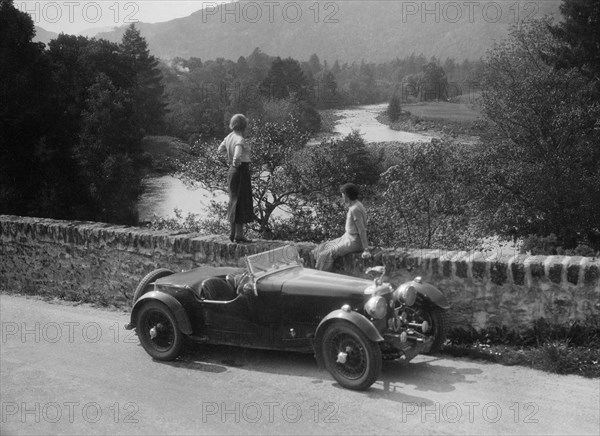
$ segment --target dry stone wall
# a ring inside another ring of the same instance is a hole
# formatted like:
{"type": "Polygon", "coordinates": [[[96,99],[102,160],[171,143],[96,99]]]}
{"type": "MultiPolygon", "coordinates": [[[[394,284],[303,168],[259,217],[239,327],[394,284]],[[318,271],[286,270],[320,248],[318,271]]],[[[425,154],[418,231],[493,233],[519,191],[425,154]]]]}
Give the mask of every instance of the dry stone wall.
{"type": "MultiPolygon", "coordinates": [[[[128,304],[139,280],[154,268],[165,267],[178,271],[191,269],[202,264],[217,266],[240,266],[245,256],[287,244],[281,241],[260,241],[245,245],[230,243],[225,236],[201,236],[90,222],[61,221],[46,219],[0,215],[0,290],[111,304],[128,304]]],[[[504,326],[518,330],[528,328],[535,319],[544,318],[551,322],[566,325],[576,321],[587,323],[600,318],[600,260],[580,257],[508,255],[426,250],[381,249],[375,251],[372,260],[362,260],[359,254],[346,256],[335,263],[337,272],[361,277],[368,266],[385,264],[392,284],[418,276],[440,288],[450,301],[452,327],[470,325],[477,329],[504,326]]],[[[311,254],[314,244],[296,243],[307,267],[315,265],[311,254]]]]}

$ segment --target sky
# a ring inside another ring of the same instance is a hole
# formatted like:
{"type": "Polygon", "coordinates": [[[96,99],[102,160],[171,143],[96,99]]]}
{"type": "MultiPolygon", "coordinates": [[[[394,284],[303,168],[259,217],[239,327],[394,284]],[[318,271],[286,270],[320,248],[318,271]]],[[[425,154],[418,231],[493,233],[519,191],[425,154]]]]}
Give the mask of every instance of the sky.
{"type": "Polygon", "coordinates": [[[186,16],[206,6],[210,7],[227,0],[215,0],[211,1],[199,0],[97,0],[93,1],[83,0],[50,0],[32,1],[14,0],[14,5],[22,11],[28,12],[36,25],[53,32],[58,33],[62,32],[76,34],[84,30],[127,25],[133,22],[140,22],[153,23],[167,21],[186,16]]]}

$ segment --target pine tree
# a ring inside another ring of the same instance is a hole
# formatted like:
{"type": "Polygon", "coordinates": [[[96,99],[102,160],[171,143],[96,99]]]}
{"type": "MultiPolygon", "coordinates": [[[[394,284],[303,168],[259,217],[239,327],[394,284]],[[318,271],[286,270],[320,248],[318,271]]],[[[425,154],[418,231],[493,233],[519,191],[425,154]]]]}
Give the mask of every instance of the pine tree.
{"type": "Polygon", "coordinates": [[[116,88],[107,75],[99,74],[95,82],[88,90],[88,96],[82,115],[80,139],[74,150],[81,172],[81,181],[87,186],[90,202],[87,213],[96,220],[129,224],[137,224],[136,204],[138,196],[141,192],[140,143],[141,145],[140,129],[135,126],[136,112],[132,109],[133,101],[129,91],[116,88]]]}
{"type": "Polygon", "coordinates": [[[296,60],[289,58],[283,60],[278,56],[273,62],[267,76],[262,84],[262,93],[265,97],[275,99],[284,99],[293,96],[299,100],[310,102],[312,97],[312,89],[300,65],[296,60]]]}
{"type": "Polygon", "coordinates": [[[312,54],[309,59],[308,63],[310,70],[313,75],[315,75],[320,72],[323,68],[320,61],[319,57],[315,54],[312,54]]]}
{"type": "Polygon", "coordinates": [[[53,155],[46,145],[49,122],[49,108],[50,68],[43,50],[43,44],[31,42],[35,34],[33,21],[27,13],[19,11],[10,0],[0,0],[0,170],[0,210],[4,213],[24,215],[39,214],[40,204],[45,199],[41,192],[44,182],[43,172],[50,167],[46,164],[53,155]]]}
{"type": "Polygon", "coordinates": [[[338,85],[332,72],[323,70],[317,76],[317,106],[320,108],[330,108],[338,106],[341,101],[341,97],[338,92],[338,85]]]}
{"type": "Polygon", "coordinates": [[[147,43],[133,23],[125,32],[119,47],[122,53],[128,58],[131,75],[131,85],[134,91],[134,109],[140,126],[147,133],[160,133],[163,123],[167,105],[164,101],[164,88],[162,82],[162,74],[158,67],[158,60],[150,54],[147,43]]]}
{"type": "Polygon", "coordinates": [[[399,119],[401,112],[401,106],[400,99],[397,94],[394,94],[390,100],[387,110],[387,114],[391,122],[395,122],[399,119]]]}
{"type": "Polygon", "coordinates": [[[550,57],[544,56],[550,63],[559,68],[569,68],[576,67],[588,78],[595,81],[600,81],[600,0],[564,0],[560,8],[564,20],[557,24],[550,27],[551,33],[566,45],[553,51],[550,57]]]}

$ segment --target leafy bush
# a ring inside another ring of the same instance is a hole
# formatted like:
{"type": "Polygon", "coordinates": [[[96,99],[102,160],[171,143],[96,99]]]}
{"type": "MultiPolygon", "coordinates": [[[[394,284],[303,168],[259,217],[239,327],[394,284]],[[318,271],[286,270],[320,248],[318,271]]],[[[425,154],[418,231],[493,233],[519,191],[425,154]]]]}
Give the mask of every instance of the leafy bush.
{"type": "Polygon", "coordinates": [[[383,168],[387,168],[382,174],[378,188],[379,194],[370,208],[374,242],[384,246],[396,246],[426,248],[455,248],[468,249],[474,245],[478,239],[471,220],[473,213],[470,209],[471,194],[465,175],[464,156],[469,152],[466,147],[447,139],[422,143],[404,144],[388,148],[384,155],[383,168]]]}
{"type": "Polygon", "coordinates": [[[597,252],[589,246],[585,244],[579,244],[573,249],[564,249],[560,240],[555,234],[551,233],[550,235],[546,236],[530,235],[524,239],[521,248],[521,254],[529,253],[533,255],[556,255],[579,256],[595,257],[599,255],[600,252],[597,252]]]}
{"type": "Polygon", "coordinates": [[[471,327],[466,329],[462,328],[451,330],[448,336],[448,344],[468,344],[478,342],[493,345],[539,346],[547,342],[566,341],[572,346],[591,346],[600,347],[600,318],[589,317],[583,324],[576,321],[569,325],[562,325],[554,324],[543,318],[535,320],[531,328],[523,331],[518,331],[504,327],[476,330],[471,327]]]}
{"type": "Polygon", "coordinates": [[[202,218],[199,214],[189,213],[184,217],[182,212],[179,208],[174,210],[174,217],[160,217],[154,214],[153,218],[147,226],[153,230],[166,230],[178,233],[196,233],[204,235],[219,234],[229,234],[229,224],[218,217],[222,214],[222,208],[216,202],[211,202],[212,218],[202,218]]]}

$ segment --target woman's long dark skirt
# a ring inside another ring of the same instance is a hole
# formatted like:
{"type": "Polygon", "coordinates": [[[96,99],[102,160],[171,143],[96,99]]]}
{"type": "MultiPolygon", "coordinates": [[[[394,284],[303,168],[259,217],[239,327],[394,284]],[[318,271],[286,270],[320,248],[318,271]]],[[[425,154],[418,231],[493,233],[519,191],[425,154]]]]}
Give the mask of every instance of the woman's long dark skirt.
{"type": "Polygon", "coordinates": [[[231,166],[228,173],[229,195],[230,198],[228,206],[228,219],[230,223],[248,223],[254,221],[252,191],[250,169],[248,162],[243,162],[238,168],[231,166]]]}

